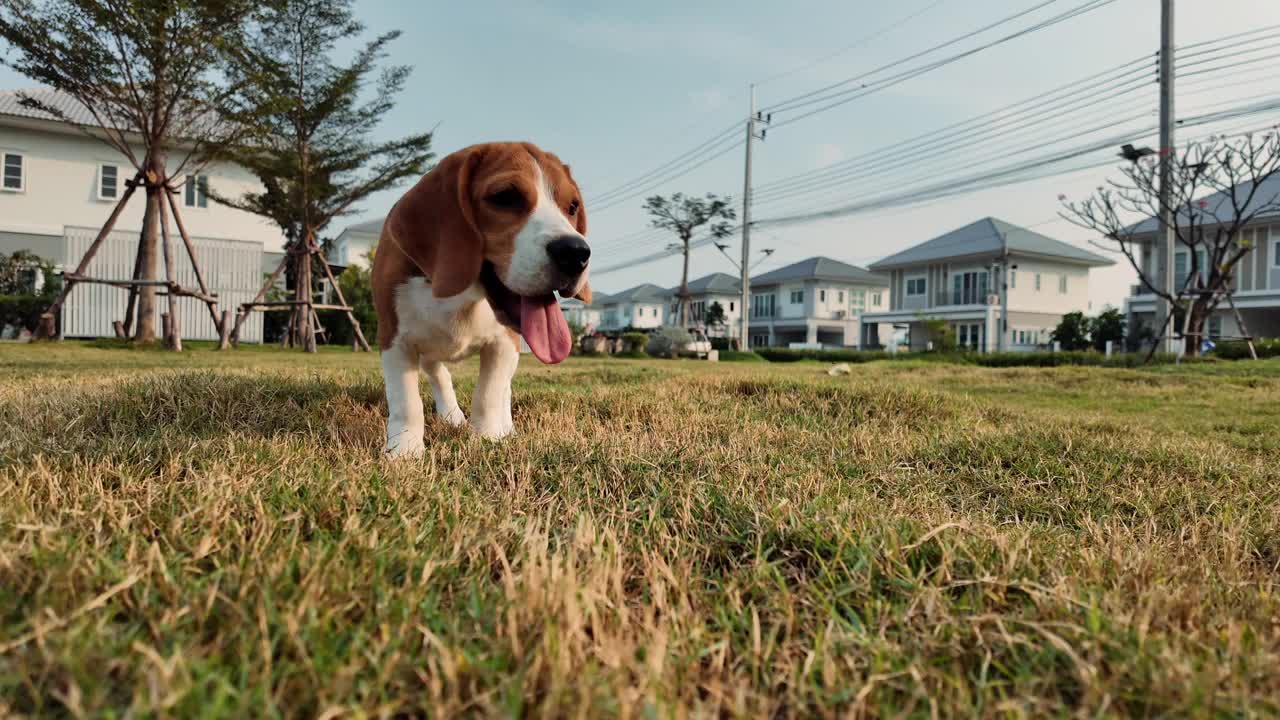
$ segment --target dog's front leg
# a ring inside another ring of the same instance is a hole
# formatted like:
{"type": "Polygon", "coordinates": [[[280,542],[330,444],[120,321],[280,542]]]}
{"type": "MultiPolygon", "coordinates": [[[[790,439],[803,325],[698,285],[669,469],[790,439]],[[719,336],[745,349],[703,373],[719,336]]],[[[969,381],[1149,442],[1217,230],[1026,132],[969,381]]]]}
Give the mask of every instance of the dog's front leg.
{"type": "Polygon", "coordinates": [[[481,352],[480,369],[472,404],[472,423],[475,431],[483,437],[494,440],[503,438],[513,433],[514,429],[511,413],[511,382],[518,363],[519,353],[514,343],[505,337],[483,348],[481,352]]]}
{"type": "Polygon", "coordinates": [[[437,361],[424,361],[422,365],[423,371],[431,385],[436,413],[442,420],[451,426],[457,427],[462,425],[466,422],[466,418],[457,401],[451,375],[444,363],[437,361]]]}
{"type": "Polygon", "coordinates": [[[397,342],[380,354],[388,406],[387,441],[384,453],[393,458],[420,456],[424,450],[424,422],[423,405],[418,382],[418,352],[397,342]]]}

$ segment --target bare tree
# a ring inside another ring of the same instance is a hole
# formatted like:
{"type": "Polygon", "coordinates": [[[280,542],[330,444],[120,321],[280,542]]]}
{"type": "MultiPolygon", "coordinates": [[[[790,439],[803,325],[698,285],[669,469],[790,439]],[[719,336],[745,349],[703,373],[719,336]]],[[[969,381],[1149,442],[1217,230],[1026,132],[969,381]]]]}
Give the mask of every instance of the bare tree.
{"type": "Polygon", "coordinates": [[[690,244],[694,234],[700,227],[708,226],[707,238],[724,239],[734,230],[730,223],[737,218],[730,196],[721,197],[711,193],[702,198],[675,193],[668,198],[658,195],[647,198],[643,208],[650,214],[652,227],[673,232],[678,236],[683,257],[683,266],[681,283],[677,295],[677,309],[678,323],[682,328],[688,324],[690,294],[688,284],[690,244]]]}
{"type": "Polygon", "coordinates": [[[1064,201],[1063,217],[1074,224],[1101,234],[1111,244],[1107,249],[1119,249],[1137,273],[1141,284],[1151,294],[1166,301],[1171,309],[1159,322],[1148,359],[1177,316],[1181,316],[1181,333],[1188,354],[1198,354],[1207,319],[1225,301],[1235,310],[1233,298],[1237,266],[1255,248],[1254,242],[1242,238],[1242,231],[1258,217],[1280,211],[1280,196],[1264,187],[1269,179],[1280,171],[1280,135],[1273,131],[1263,134],[1249,134],[1234,140],[1213,137],[1162,157],[1143,158],[1121,168],[1122,179],[1111,180],[1083,202],[1064,201]],[[1173,214],[1176,248],[1186,251],[1187,274],[1175,280],[1175,288],[1165,288],[1153,262],[1149,268],[1143,261],[1144,247],[1153,257],[1159,246],[1152,243],[1150,230],[1134,218],[1157,217],[1164,208],[1173,214]],[[1172,163],[1169,207],[1162,207],[1159,180],[1163,163],[1172,163]]]}
{"type": "Polygon", "coordinates": [[[211,295],[197,266],[198,290],[178,287],[174,275],[174,255],[168,239],[169,215],[174,216],[194,265],[194,250],[177,213],[172,178],[196,173],[236,139],[238,128],[221,120],[215,111],[229,95],[231,89],[217,81],[216,70],[225,50],[241,41],[244,19],[255,4],[237,0],[0,0],[0,36],[13,51],[1,61],[15,70],[73,99],[77,109],[35,93],[21,96],[20,103],[64,121],[122,154],[136,169],[122,197],[48,312],[41,329],[48,333],[66,296],[78,282],[104,282],[130,289],[129,304],[120,331],[127,336],[136,316],[135,342],[155,340],[153,311],[157,288],[166,288],[170,303],[171,345],[181,350],[174,304],[176,296],[197,297],[206,303],[220,332],[224,328],[211,295]],[[146,206],[134,274],[130,281],[91,278],[82,275],[136,188],[145,190],[146,206]],[[165,281],[157,280],[158,228],[164,239],[165,281]],[[92,118],[92,125],[79,120],[79,109],[92,118]]]}

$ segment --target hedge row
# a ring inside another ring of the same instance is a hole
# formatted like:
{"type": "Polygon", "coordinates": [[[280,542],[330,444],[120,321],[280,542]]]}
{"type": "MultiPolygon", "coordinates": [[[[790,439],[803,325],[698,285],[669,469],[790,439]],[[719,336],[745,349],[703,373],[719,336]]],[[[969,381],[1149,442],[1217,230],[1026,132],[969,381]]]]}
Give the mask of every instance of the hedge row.
{"type": "MultiPolygon", "coordinates": [[[[1251,358],[1246,341],[1229,341],[1219,343],[1213,350],[1213,354],[1220,358],[1236,360],[1251,358]]],[[[1280,357],[1280,338],[1254,340],[1254,346],[1259,358],[1265,358],[1280,357]]]]}
{"type": "MultiPolygon", "coordinates": [[[[793,362],[807,360],[826,362],[859,363],[890,359],[910,359],[994,367],[1035,367],[1080,366],[1133,367],[1145,364],[1146,353],[1114,354],[1109,358],[1101,353],[1089,351],[1034,352],[976,353],[891,353],[881,350],[809,349],[759,348],[755,353],[769,362],[793,362]]],[[[1152,360],[1157,363],[1175,362],[1175,356],[1158,354],[1152,360]]]]}

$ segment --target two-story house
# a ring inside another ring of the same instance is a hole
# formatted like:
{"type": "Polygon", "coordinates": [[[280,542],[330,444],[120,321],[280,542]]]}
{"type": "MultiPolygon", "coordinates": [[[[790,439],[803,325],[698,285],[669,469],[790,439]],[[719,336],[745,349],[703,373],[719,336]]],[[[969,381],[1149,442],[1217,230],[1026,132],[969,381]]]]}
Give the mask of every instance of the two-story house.
{"type": "MultiPolygon", "coordinates": [[[[26,90],[22,93],[63,109],[70,122],[22,105],[17,91],[0,91],[0,253],[28,250],[67,270],[75,267],[125,191],[135,171],[128,159],[106,144],[85,134],[98,126],[92,114],[69,97],[52,90],[26,90]]],[[[234,312],[239,303],[250,301],[262,284],[262,252],[281,250],[284,238],[278,227],[261,217],[213,202],[211,192],[234,196],[261,188],[256,178],[238,165],[214,164],[174,179],[179,187],[175,199],[211,290],[219,295],[220,308],[234,312]]],[[[123,318],[128,292],[108,285],[81,284],[70,294],[59,321],[66,337],[112,336],[111,321],[123,318]]],[[[146,200],[140,191],[129,201],[86,273],[94,277],[131,279],[146,200]]],[[[192,339],[217,339],[216,331],[204,305],[193,298],[179,299],[184,337],[192,339]]],[[[193,271],[175,231],[176,265],[180,283],[191,288],[196,284],[193,271]]],[[[247,342],[261,339],[262,314],[254,313],[240,334],[247,342]]],[[[170,153],[170,168],[176,171],[183,158],[180,146],[170,153]]],[[[142,146],[135,142],[134,155],[143,156],[142,146]]],[[[167,311],[166,303],[157,303],[156,312],[167,311]]]]}
{"type": "Polygon", "coordinates": [[[664,312],[669,301],[669,290],[650,283],[645,283],[607,296],[604,300],[594,303],[601,311],[600,330],[616,331],[629,328],[642,329],[652,329],[664,324],[665,316],[664,312]]]}
{"type": "Polygon", "coordinates": [[[330,264],[345,267],[353,265],[368,267],[368,253],[376,248],[381,234],[384,218],[379,218],[345,227],[330,243],[327,259],[330,264]]]}
{"type": "MultiPolygon", "coordinates": [[[[701,330],[714,337],[737,337],[740,330],[741,283],[739,279],[726,273],[717,272],[689,281],[690,307],[688,315],[687,328],[701,330]],[[718,302],[723,312],[724,322],[718,325],[710,326],[705,322],[708,310],[718,302]]],[[[668,309],[668,322],[673,325],[678,324],[678,298],[679,286],[671,288],[668,309]]]]}
{"type": "MultiPolygon", "coordinates": [[[[1268,210],[1280,196],[1280,176],[1272,176],[1254,192],[1253,206],[1244,208],[1244,215],[1257,214],[1242,230],[1236,241],[1254,249],[1243,256],[1234,273],[1235,289],[1232,299],[1246,325],[1242,332],[1229,305],[1225,302],[1207,319],[1205,332],[1212,339],[1241,337],[1246,334],[1253,337],[1280,337],[1280,209],[1268,210]]],[[[1133,287],[1126,301],[1126,312],[1131,333],[1141,333],[1143,328],[1153,332],[1159,323],[1154,296],[1141,284],[1133,287]]],[[[1148,218],[1132,228],[1139,248],[1140,262],[1148,279],[1158,277],[1154,246],[1158,228],[1158,219],[1148,218]]],[[[1174,274],[1176,287],[1183,286],[1192,267],[1187,247],[1179,245],[1175,248],[1174,274]]],[[[1229,197],[1224,193],[1214,193],[1200,200],[1208,210],[1226,218],[1231,216],[1229,197]]],[[[1246,186],[1237,188],[1237,196],[1243,199],[1250,189],[1246,186]]],[[[1207,260],[1202,249],[1196,267],[1203,268],[1207,260]]],[[[1216,225],[1204,227],[1205,232],[1213,232],[1216,225]]]]}
{"type": "Polygon", "coordinates": [[[800,345],[804,346],[853,347],[859,346],[863,313],[887,306],[888,277],[820,255],[751,278],[750,346],[759,347],[800,345]]]}
{"type": "Polygon", "coordinates": [[[601,329],[603,317],[603,303],[608,300],[608,296],[602,293],[593,293],[592,304],[587,304],[576,298],[561,298],[559,302],[563,313],[567,321],[581,326],[589,332],[594,330],[601,329]]]}
{"type": "Polygon", "coordinates": [[[1089,269],[1111,265],[1114,261],[990,216],[873,263],[870,268],[890,277],[889,310],[868,313],[863,321],[906,328],[911,350],[925,350],[931,339],[924,320],[943,319],[951,328],[959,345],[975,351],[1029,350],[1048,343],[1050,334],[1066,312],[1089,310],[1089,269]],[[1008,268],[1007,297],[1008,314],[1003,344],[1000,340],[1002,303],[1000,274],[1003,268],[1008,268]]]}

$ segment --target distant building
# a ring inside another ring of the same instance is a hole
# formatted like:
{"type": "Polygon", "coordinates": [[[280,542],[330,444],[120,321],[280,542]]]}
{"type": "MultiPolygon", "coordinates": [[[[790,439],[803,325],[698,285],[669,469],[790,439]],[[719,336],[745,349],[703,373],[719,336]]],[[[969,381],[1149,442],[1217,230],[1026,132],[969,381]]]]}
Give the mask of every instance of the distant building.
{"type": "MultiPolygon", "coordinates": [[[[717,272],[689,281],[690,307],[686,324],[686,328],[704,331],[710,336],[736,338],[740,331],[741,281],[737,278],[725,273],[717,272]],[[720,303],[726,322],[720,326],[708,327],[705,322],[707,311],[716,303],[720,303]]],[[[674,325],[678,324],[678,301],[679,285],[669,289],[668,324],[674,325]]]]}
{"type": "Polygon", "coordinates": [[[605,299],[594,304],[600,308],[602,314],[600,329],[612,331],[622,330],[628,327],[638,329],[652,329],[664,324],[665,317],[664,313],[670,297],[669,290],[650,283],[645,283],[620,292],[608,295],[605,299]]]}
{"type": "Polygon", "coordinates": [[[793,345],[836,347],[856,347],[860,345],[865,313],[887,305],[888,277],[820,255],[760,275],[751,279],[750,347],[788,346],[793,345]]]}
{"type": "MultiPolygon", "coordinates": [[[[1243,256],[1234,273],[1235,289],[1233,300],[1245,323],[1248,334],[1254,337],[1280,337],[1280,212],[1262,212],[1242,230],[1236,242],[1249,245],[1253,249],[1243,256]]],[[[1156,298],[1143,285],[1134,285],[1125,303],[1130,332],[1138,332],[1144,327],[1153,332],[1159,321],[1156,316],[1156,298]]],[[[1148,218],[1133,228],[1140,248],[1140,261],[1146,277],[1153,278],[1158,276],[1154,246],[1158,225],[1156,218],[1148,218]]],[[[1205,330],[1210,339],[1233,338],[1243,335],[1229,306],[1225,302],[1207,319],[1205,330]]],[[[1280,196],[1280,175],[1273,175],[1254,195],[1255,208],[1245,208],[1245,215],[1280,196]]],[[[1180,287],[1187,279],[1191,266],[1187,248],[1181,247],[1175,251],[1175,285],[1180,287]]],[[[1219,192],[1202,199],[1207,207],[1227,218],[1230,206],[1227,194],[1219,192]],[[1228,203],[1225,208],[1218,209],[1221,203],[1228,203]]],[[[1237,194],[1242,197],[1249,188],[1241,185],[1237,194]]],[[[1204,268],[1206,261],[1202,254],[1197,265],[1204,268]]],[[[1205,232],[1212,232],[1215,226],[1204,227],[1205,232]]]]}
{"type": "Polygon", "coordinates": [[[1089,270],[1113,264],[1111,260],[1002,220],[987,217],[870,264],[871,269],[889,276],[889,310],[867,313],[864,322],[905,328],[911,350],[925,350],[930,339],[924,320],[941,318],[951,327],[960,346],[980,352],[997,350],[1002,304],[997,283],[998,265],[1005,257],[1010,267],[1006,350],[1030,350],[1049,342],[1049,335],[1067,312],[1089,310],[1089,270]]]}

